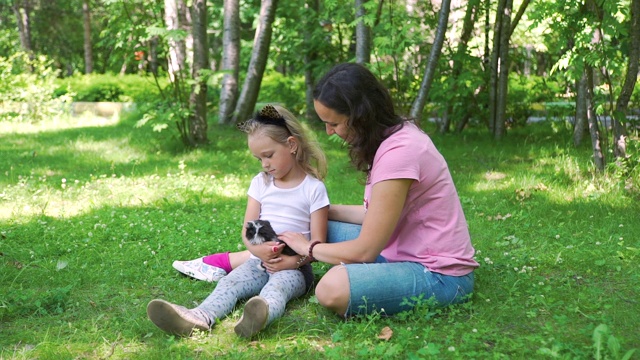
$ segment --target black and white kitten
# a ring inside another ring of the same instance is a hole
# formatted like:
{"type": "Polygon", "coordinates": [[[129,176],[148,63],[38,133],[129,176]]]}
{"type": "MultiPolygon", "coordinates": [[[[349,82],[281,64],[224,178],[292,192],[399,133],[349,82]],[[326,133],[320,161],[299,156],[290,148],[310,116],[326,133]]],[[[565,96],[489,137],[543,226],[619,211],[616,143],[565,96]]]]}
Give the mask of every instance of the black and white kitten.
{"type": "MultiPolygon", "coordinates": [[[[275,241],[279,243],[285,243],[278,239],[276,234],[269,221],[265,220],[255,220],[253,221],[248,221],[246,225],[246,237],[249,242],[254,245],[258,245],[268,241],[275,241]]],[[[282,254],[291,256],[297,254],[292,249],[287,246],[283,249],[282,254]]]]}

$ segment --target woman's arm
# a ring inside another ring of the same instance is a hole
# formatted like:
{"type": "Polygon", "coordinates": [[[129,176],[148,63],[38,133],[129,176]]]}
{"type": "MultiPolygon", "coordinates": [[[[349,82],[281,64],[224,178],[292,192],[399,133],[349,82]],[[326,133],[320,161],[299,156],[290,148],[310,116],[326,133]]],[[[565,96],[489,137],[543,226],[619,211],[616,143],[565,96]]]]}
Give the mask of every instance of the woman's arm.
{"type": "MultiPolygon", "coordinates": [[[[410,186],[414,180],[410,179],[393,179],[377,183],[373,186],[369,206],[364,218],[359,236],[355,240],[336,243],[318,244],[313,247],[313,257],[317,260],[332,264],[370,262],[375,260],[389,240],[400,218],[410,186]]],[[[307,244],[287,236],[281,238],[298,253],[304,254],[308,253],[307,244]]]]}
{"type": "Polygon", "coordinates": [[[358,205],[330,205],[329,212],[329,219],[332,220],[350,223],[357,224],[362,224],[363,222],[365,212],[364,210],[364,206],[358,205]]]}

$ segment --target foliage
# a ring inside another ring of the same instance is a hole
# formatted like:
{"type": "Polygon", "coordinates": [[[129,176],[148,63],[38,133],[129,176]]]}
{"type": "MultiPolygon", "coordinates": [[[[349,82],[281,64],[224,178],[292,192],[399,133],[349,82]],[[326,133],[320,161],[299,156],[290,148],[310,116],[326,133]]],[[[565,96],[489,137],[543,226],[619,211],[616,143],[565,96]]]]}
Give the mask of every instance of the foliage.
{"type": "Polygon", "coordinates": [[[507,107],[507,117],[512,126],[525,126],[528,118],[534,114],[537,109],[542,110],[548,119],[563,119],[575,113],[575,106],[558,96],[562,93],[562,86],[551,77],[548,78],[536,76],[524,76],[514,75],[509,78],[509,89],[507,107]]]}
{"type": "Polygon", "coordinates": [[[54,94],[59,95],[73,93],[73,101],[106,101],[127,102],[144,103],[157,101],[160,97],[160,93],[163,89],[163,84],[166,88],[167,79],[160,79],[161,85],[155,84],[155,79],[150,76],[135,75],[90,74],[89,75],[77,75],[56,80],[57,88],[54,94]]]}
{"type": "MultiPolygon", "coordinates": [[[[636,334],[640,316],[636,295],[638,282],[640,189],[625,189],[612,177],[594,179],[590,148],[573,148],[567,128],[553,128],[550,122],[535,124],[526,129],[517,128],[498,146],[489,141],[483,131],[471,130],[460,136],[432,136],[452,171],[477,252],[476,291],[469,303],[445,309],[433,309],[420,299],[409,299],[418,305],[414,311],[392,317],[375,314],[345,321],[319,306],[312,292],[290,303],[284,316],[250,342],[235,336],[231,327],[241,316],[242,303],[209,333],[180,340],[162,333],[149,322],[144,309],[150,299],[161,298],[192,307],[210,293],[213,284],[186,279],[171,268],[171,261],[238,249],[247,188],[252,177],[260,170],[246,148],[246,136],[230,127],[211,127],[211,145],[188,152],[181,151],[177,140],[157,139],[152,132],[134,127],[136,119],[57,119],[28,126],[21,124],[0,128],[0,189],[0,311],[1,315],[0,358],[7,359],[60,358],[163,359],[219,358],[230,359],[280,358],[357,359],[388,358],[485,358],[488,352],[492,358],[621,358],[640,347],[636,334]]],[[[362,185],[359,174],[350,167],[346,150],[317,131],[332,167],[326,182],[332,203],[361,203],[362,185]]],[[[320,277],[330,266],[314,262],[315,273],[320,277]]]]}
{"type": "Polygon", "coordinates": [[[303,77],[287,77],[280,73],[275,71],[267,71],[263,78],[258,99],[259,103],[276,103],[280,104],[296,114],[303,114],[305,84],[303,77]]]}
{"type": "Polygon", "coordinates": [[[54,83],[57,73],[51,66],[51,61],[42,56],[32,59],[25,53],[16,53],[7,58],[0,57],[0,96],[2,100],[0,104],[0,120],[10,120],[22,122],[33,122],[62,113],[65,109],[64,104],[70,100],[67,96],[54,101],[54,83]]]}

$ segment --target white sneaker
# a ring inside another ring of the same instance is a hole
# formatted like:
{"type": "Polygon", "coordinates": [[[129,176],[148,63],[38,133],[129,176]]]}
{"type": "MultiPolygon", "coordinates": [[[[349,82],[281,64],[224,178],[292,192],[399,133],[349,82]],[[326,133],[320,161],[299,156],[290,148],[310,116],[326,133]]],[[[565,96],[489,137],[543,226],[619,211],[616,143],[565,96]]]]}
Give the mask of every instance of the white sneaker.
{"type": "Polygon", "coordinates": [[[189,261],[174,261],[172,265],[176,270],[188,276],[199,280],[211,282],[217,282],[223,277],[227,275],[227,273],[224,269],[203,263],[203,257],[189,261]]]}

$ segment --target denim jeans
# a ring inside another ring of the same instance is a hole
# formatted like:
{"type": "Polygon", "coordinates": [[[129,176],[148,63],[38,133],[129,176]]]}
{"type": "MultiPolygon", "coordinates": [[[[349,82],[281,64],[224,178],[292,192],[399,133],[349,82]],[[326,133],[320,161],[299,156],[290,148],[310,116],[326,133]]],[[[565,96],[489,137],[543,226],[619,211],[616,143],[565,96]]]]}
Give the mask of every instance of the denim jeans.
{"type": "MultiPolygon", "coordinates": [[[[412,308],[415,303],[412,299],[421,297],[425,301],[433,301],[433,305],[441,307],[466,301],[472,293],[474,284],[474,277],[473,272],[463,276],[450,276],[430,271],[421,264],[414,262],[388,262],[383,256],[379,256],[374,263],[354,264],[344,264],[348,274],[350,286],[350,298],[348,310],[345,316],[360,315],[378,311],[390,316],[412,308]]],[[[329,221],[327,239],[329,243],[334,243],[346,241],[356,238],[362,226],[334,221],[329,221]]]]}

